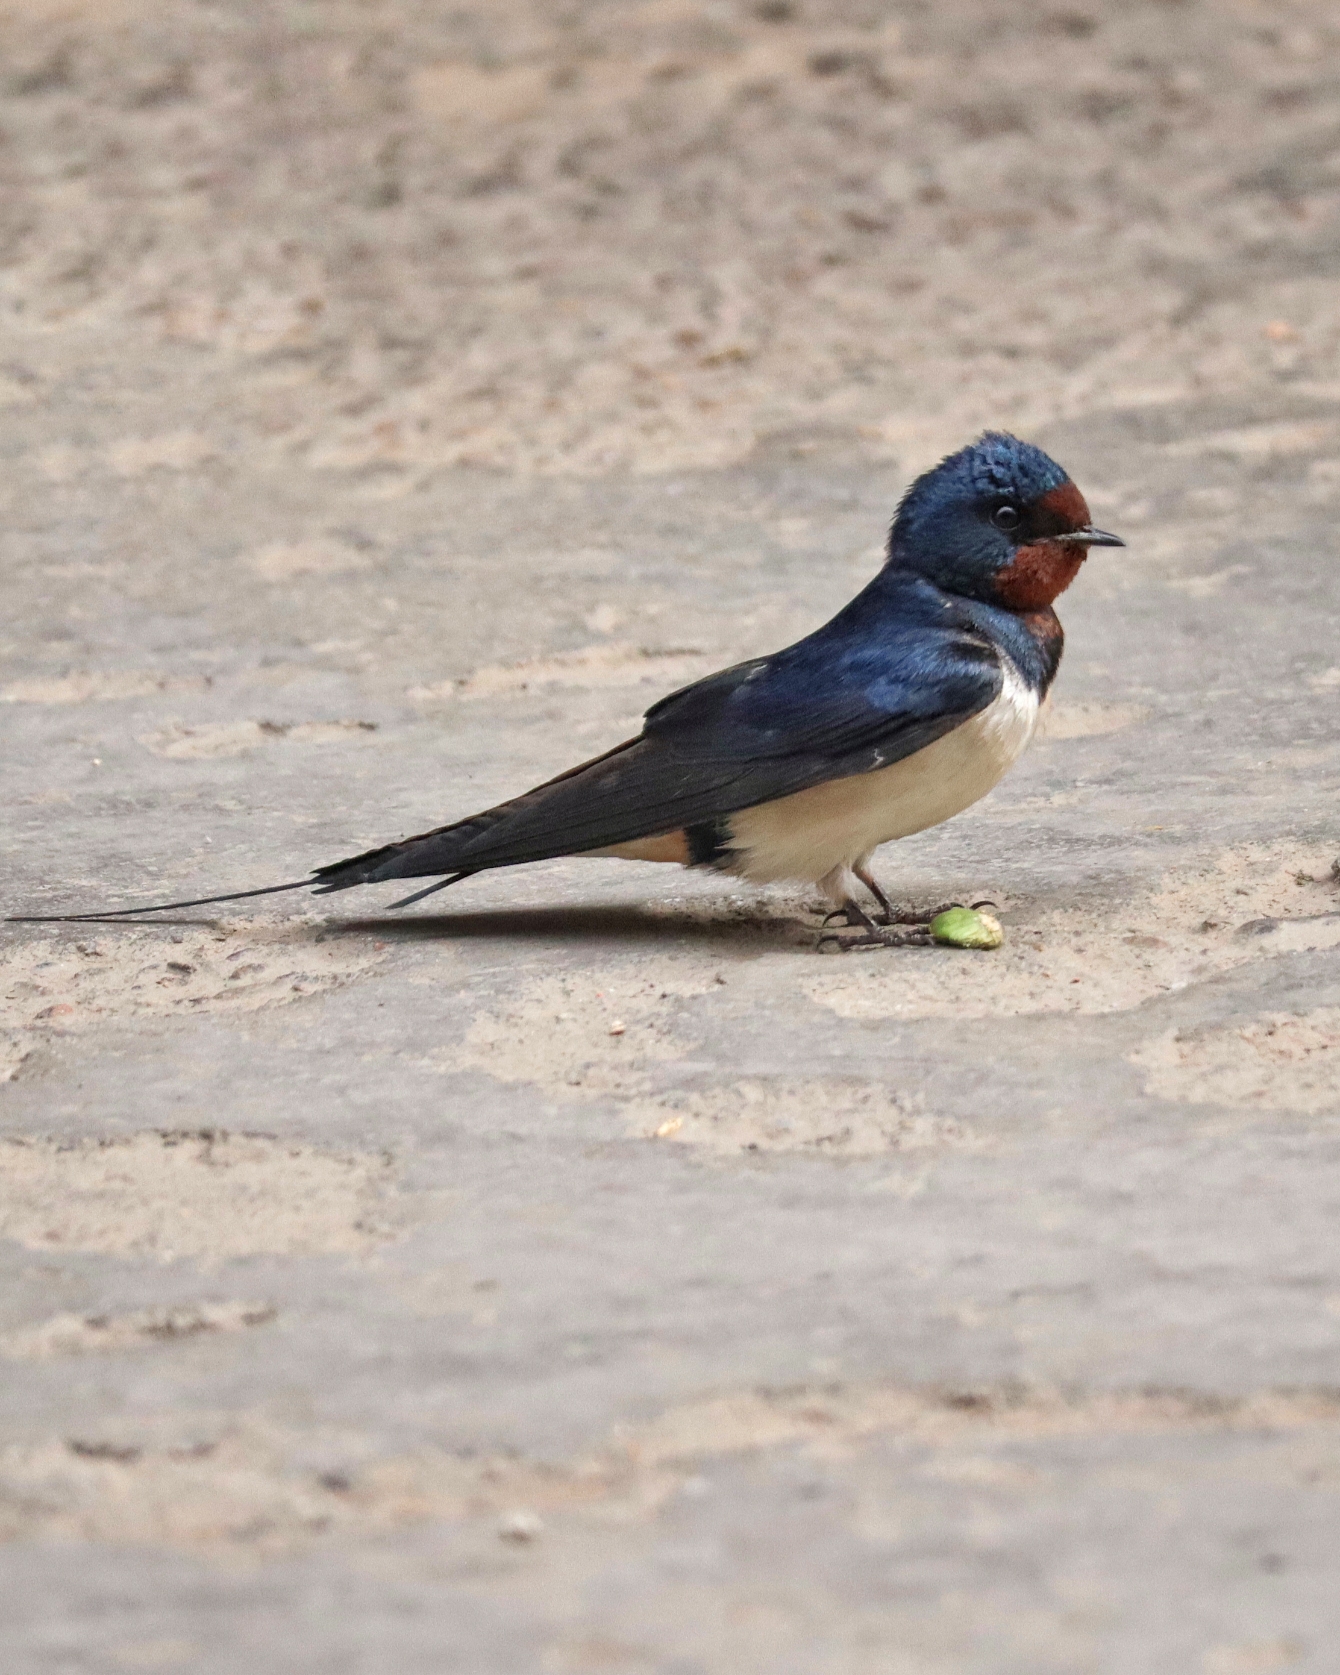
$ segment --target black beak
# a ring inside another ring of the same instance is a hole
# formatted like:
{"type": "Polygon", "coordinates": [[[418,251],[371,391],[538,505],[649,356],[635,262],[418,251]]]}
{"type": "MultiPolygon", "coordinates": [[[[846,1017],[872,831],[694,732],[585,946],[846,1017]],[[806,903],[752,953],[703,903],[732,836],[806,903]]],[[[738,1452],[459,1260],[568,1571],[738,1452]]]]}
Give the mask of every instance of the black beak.
{"type": "Polygon", "coordinates": [[[1087,526],[1064,534],[1056,538],[1067,541],[1082,542],[1090,546],[1101,546],[1118,548],[1127,546],[1124,540],[1115,535],[1090,526],[1087,526]]]}

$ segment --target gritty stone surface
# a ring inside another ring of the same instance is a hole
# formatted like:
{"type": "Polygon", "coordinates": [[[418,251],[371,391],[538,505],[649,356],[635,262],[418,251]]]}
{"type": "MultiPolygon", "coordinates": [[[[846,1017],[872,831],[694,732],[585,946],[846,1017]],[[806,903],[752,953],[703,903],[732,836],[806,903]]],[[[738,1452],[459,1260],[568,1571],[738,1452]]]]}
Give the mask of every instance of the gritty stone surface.
{"type": "Polygon", "coordinates": [[[1058,455],[1129,549],[1095,554],[1062,606],[1070,642],[1055,702],[1033,751],[983,806],[878,858],[900,901],[994,900],[1006,942],[995,954],[926,947],[822,957],[810,897],[611,861],[565,861],[477,879],[397,917],[386,893],[263,898],[141,925],[6,925],[0,947],[0,1661],[7,1675],[163,1670],[203,1675],[1130,1675],[1330,1675],[1340,1510],[1340,974],[1337,513],[1340,508],[1340,25],[1322,0],[1008,6],[801,0],[476,5],[0,0],[1,717],[6,911],[92,908],[259,886],[478,808],[625,738],[663,691],[806,632],[865,581],[907,479],[985,424],[1019,429],[1058,455]]]}

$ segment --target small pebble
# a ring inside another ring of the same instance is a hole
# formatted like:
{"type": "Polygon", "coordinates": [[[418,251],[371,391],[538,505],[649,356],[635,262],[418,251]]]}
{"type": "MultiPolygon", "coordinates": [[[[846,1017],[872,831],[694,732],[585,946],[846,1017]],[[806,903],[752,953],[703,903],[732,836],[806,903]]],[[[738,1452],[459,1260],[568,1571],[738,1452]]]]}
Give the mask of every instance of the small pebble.
{"type": "Polygon", "coordinates": [[[543,1522],[537,1513],[528,1509],[517,1509],[504,1514],[499,1518],[498,1531],[499,1537],[503,1540],[517,1544],[526,1544],[538,1538],[544,1527],[543,1522]]]}
{"type": "Polygon", "coordinates": [[[626,1025],[621,1021],[616,1021],[611,1024],[608,1032],[610,1036],[622,1036],[626,1031],[626,1025]]]}

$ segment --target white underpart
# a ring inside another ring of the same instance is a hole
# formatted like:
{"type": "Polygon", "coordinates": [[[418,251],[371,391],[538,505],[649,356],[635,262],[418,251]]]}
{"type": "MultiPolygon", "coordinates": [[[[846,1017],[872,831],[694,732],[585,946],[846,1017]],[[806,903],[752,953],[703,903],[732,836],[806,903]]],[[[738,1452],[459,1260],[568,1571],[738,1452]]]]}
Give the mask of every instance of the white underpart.
{"type": "Polygon", "coordinates": [[[865,862],[878,845],[924,830],[951,818],[987,794],[1022,753],[1033,735],[1040,701],[1006,660],[1002,692],[986,709],[924,749],[889,766],[828,783],[736,813],[730,818],[733,859],[729,871],[757,883],[793,879],[822,884],[834,901],[845,901],[853,886],[850,868],[865,862]]]}

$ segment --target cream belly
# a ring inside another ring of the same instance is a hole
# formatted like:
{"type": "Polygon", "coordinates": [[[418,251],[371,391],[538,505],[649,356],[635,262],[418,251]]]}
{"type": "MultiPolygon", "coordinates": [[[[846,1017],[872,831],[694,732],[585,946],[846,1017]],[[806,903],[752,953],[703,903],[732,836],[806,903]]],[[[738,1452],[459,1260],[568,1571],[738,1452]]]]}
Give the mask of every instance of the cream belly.
{"type": "Polygon", "coordinates": [[[884,768],[838,780],[738,812],[730,817],[732,859],[728,870],[757,883],[791,879],[828,882],[831,874],[837,899],[845,893],[841,875],[883,843],[924,830],[956,815],[988,793],[1019,757],[1032,737],[1039,706],[1038,699],[1007,663],[1003,691],[987,709],[916,754],[884,768]]]}

